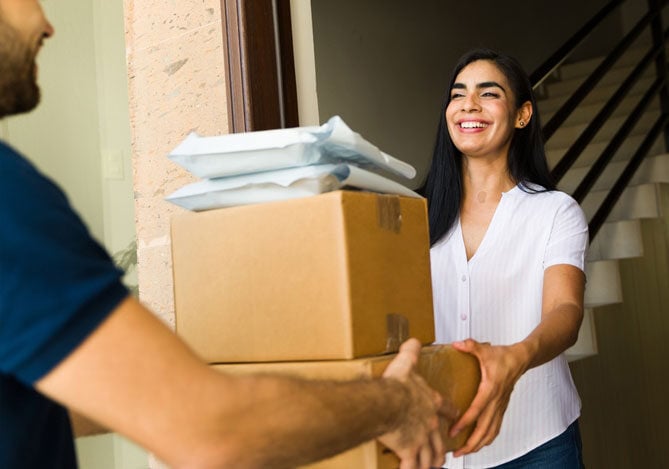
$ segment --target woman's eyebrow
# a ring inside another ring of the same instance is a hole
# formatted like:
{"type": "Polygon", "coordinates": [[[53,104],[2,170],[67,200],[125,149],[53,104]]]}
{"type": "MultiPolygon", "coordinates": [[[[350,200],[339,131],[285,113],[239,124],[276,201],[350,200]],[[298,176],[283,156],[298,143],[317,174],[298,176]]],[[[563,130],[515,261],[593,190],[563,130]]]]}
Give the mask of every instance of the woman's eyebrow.
{"type": "Polygon", "coordinates": [[[483,88],[495,87],[499,88],[503,91],[506,91],[505,88],[498,83],[494,81],[489,81],[487,82],[483,82],[476,85],[476,87],[480,89],[483,88]]]}
{"type": "MultiPolygon", "coordinates": [[[[488,82],[483,82],[476,85],[476,88],[479,89],[494,87],[500,88],[502,91],[506,92],[505,88],[498,83],[494,81],[486,81],[488,82]]],[[[452,89],[466,89],[466,85],[462,83],[457,83],[457,82],[453,84],[452,89]]]]}

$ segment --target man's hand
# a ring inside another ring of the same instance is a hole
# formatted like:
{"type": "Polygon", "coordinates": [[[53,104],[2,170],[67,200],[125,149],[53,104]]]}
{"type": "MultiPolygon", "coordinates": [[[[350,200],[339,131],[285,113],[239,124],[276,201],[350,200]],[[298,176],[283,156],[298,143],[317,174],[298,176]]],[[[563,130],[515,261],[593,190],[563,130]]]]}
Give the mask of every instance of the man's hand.
{"type": "Polygon", "coordinates": [[[384,373],[384,378],[396,379],[404,384],[410,397],[410,406],[406,411],[396,430],[380,437],[379,441],[396,453],[401,460],[400,469],[428,469],[433,466],[441,466],[444,461],[444,446],[439,430],[439,415],[446,413],[446,417],[453,418],[448,412],[442,411],[443,399],[436,391],[432,390],[416,372],[415,367],[418,362],[421,346],[417,339],[408,339],[400,348],[398,355],[388,366],[384,373]]]}

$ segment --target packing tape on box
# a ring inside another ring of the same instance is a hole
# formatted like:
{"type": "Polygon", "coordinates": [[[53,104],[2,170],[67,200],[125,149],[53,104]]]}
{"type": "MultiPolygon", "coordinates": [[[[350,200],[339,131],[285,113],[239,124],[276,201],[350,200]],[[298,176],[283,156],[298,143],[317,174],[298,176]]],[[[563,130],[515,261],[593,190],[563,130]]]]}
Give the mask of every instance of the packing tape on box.
{"type": "Polygon", "coordinates": [[[377,212],[378,224],[380,228],[391,231],[395,233],[399,233],[402,225],[402,219],[399,196],[385,195],[379,195],[377,198],[377,212]]]}
{"type": "Polygon", "coordinates": [[[398,351],[401,344],[409,338],[409,322],[407,318],[401,314],[391,313],[386,315],[387,330],[386,353],[398,351]]]}

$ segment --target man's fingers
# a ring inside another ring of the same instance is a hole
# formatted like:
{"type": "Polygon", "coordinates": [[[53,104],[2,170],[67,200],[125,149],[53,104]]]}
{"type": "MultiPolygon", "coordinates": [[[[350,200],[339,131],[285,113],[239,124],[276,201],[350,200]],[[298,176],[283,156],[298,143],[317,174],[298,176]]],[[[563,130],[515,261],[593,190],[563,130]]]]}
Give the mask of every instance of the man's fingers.
{"type": "Polygon", "coordinates": [[[395,357],[389,364],[384,373],[384,376],[391,376],[399,378],[399,379],[406,378],[410,372],[412,372],[415,366],[418,362],[421,346],[420,342],[416,339],[412,338],[407,340],[401,345],[398,353],[395,357]]]}
{"type": "Polygon", "coordinates": [[[419,340],[418,339],[414,337],[410,337],[401,344],[400,345],[400,350],[402,350],[406,348],[410,348],[418,350],[421,348],[421,344],[419,340]]]}
{"type": "Polygon", "coordinates": [[[432,458],[432,450],[430,445],[426,444],[421,447],[419,451],[418,458],[418,467],[421,469],[430,469],[432,458]]]}
{"type": "Polygon", "coordinates": [[[445,461],[445,454],[443,440],[439,431],[433,431],[430,435],[430,443],[433,450],[433,457],[431,462],[431,466],[441,467],[445,461]]]}
{"type": "Polygon", "coordinates": [[[411,361],[412,366],[415,366],[418,362],[422,345],[416,338],[411,338],[401,344],[398,354],[398,356],[403,356],[411,361]]]}
{"type": "Polygon", "coordinates": [[[411,454],[401,458],[400,466],[399,469],[417,469],[416,463],[417,457],[415,453],[411,454]]]}

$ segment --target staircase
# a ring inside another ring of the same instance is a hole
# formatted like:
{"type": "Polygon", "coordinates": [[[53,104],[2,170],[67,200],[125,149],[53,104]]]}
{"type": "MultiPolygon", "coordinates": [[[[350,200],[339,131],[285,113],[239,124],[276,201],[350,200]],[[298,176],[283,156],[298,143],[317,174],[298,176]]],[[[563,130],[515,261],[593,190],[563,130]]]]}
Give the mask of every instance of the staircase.
{"type": "MultiPolygon", "coordinates": [[[[597,340],[592,308],[604,305],[623,302],[618,263],[620,259],[642,256],[643,252],[640,219],[662,216],[658,185],[669,182],[669,155],[660,136],[600,230],[591,242],[586,267],[585,315],[577,343],[567,351],[568,360],[573,361],[597,354],[597,340]]],[[[647,49],[632,49],[617,61],[615,66],[563,125],[547,142],[546,147],[549,166],[554,167],[573,142],[602,107],[647,49]]],[[[571,194],[576,188],[616,131],[654,80],[654,71],[651,66],[647,73],[618,106],[614,114],[600,130],[590,144],[558,185],[559,189],[571,194]]],[[[659,99],[655,98],[586,198],[581,205],[589,221],[660,113],[659,99]]],[[[553,114],[601,62],[602,58],[598,58],[561,66],[550,80],[542,85],[538,102],[542,123],[546,123],[553,114]]]]}

